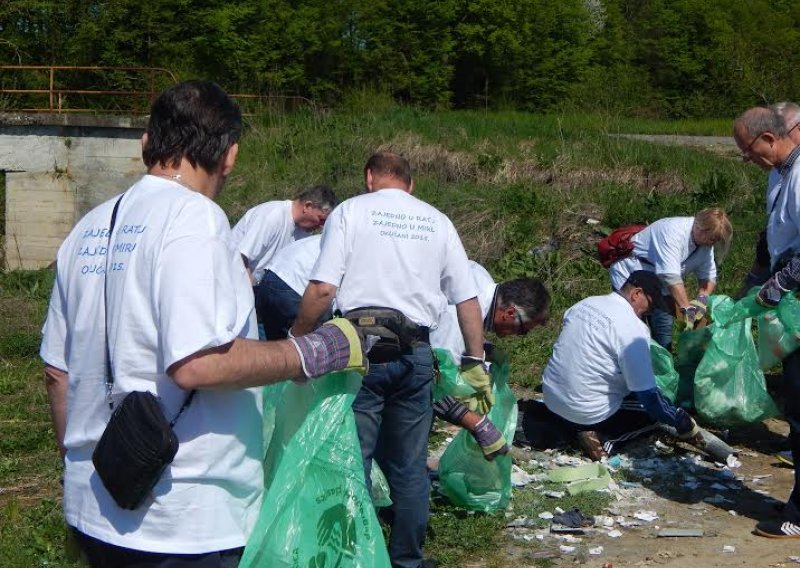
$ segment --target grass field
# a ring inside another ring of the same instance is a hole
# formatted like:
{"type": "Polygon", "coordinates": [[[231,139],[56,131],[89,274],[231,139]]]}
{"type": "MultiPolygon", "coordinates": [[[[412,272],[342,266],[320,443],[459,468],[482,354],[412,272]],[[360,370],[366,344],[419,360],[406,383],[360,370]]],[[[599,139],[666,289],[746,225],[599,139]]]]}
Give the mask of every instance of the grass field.
{"type": "MultiPolygon", "coordinates": [[[[729,134],[730,121],[662,123],[591,115],[537,116],[518,113],[451,112],[435,113],[394,106],[389,100],[352,97],[341,111],[251,117],[237,168],[220,202],[234,222],[254,203],[290,196],[312,183],[330,183],[343,198],[357,193],[362,184],[361,168],[368,155],[379,146],[405,153],[416,170],[417,195],[445,211],[456,223],[471,257],[486,265],[497,280],[524,275],[542,278],[553,293],[552,319],[546,327],[526,337],[502,340],[512,355],[512,381],[520,391],[536,385],[559,328],[561,313],[579,298],[608,291],[608,277],[592,253],[598,236],[588,218],[609,227],[675,215],[690,215],[704,207],[718,205],[728,210],[736,230],[733,247],[721,271],[720,291],[733,292],[748,269],[755,239],[762,224],[765,175],[735,158],[688,148],[663,146],[610,137],[613,133],[729,134]]],[[[0,273],[0,500],[0,566],[71,566],[65,555],[60,506],[60,474],[37,352],[41,325],[52,280],[51,271],[0,273]]],[[[502,516],[467,515],[436,502],[427,552],[449,566],[480,555],[491,566],[502,566],[502,516]]],[[[513,512],[532,516],[544,506],[532,493],[516,492],[513,512]]],[[[576,504],[588,512],[598,512],[603,502],[586,498],[576,504]]]]}

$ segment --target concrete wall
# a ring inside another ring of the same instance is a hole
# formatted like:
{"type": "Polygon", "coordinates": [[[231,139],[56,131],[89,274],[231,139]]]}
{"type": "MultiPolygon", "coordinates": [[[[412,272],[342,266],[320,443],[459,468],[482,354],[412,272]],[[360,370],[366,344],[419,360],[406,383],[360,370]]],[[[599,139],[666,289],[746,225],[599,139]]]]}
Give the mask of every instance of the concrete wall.
{"type": "Polygon", "coordinates": [[[145,172],[141,157],[140,137],[143,131],[141,123],[127,118],[68,117],[58,115],[49,121],[41,115],[30,117],[0,115],[0,169],[6,173],[5,202],[5,269],[46,267],[54,261],[59,246],[76,221],[94,206],[125,190],[145,172]]]}

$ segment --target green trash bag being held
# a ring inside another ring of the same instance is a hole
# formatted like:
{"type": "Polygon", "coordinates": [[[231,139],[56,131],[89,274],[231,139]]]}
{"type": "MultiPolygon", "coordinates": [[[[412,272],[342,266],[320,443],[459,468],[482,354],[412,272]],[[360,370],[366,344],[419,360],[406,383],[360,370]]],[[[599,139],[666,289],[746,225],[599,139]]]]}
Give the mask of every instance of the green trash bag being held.
{"type": "Polygon", "coordinates": [[[697,367],[694,378],[694,406],[702,419],[719,427],[731,427],[760,421],[778,415],[779,411],[767,390],[751,331],[751,317],[764,312],[763,308],[755,307],[748,297],[737,303],[726,296],[712,296],[710,303],[713,322],[708,328],[711,333],[705,352],[697,367]]]}
{"type": "Polygon", "coordinates": [[[264,388],[264,434],[269,443],[265,459],[265,491],[259,517],[246,546],[240,567],[281,568],[391,568],[386,546],[364,479],[363,464],[351,404],[362,382],[358,373],[331,373],[304,386],[286,382],[264,388]]]}
{"type": "MultiPolygon", "coordinates": [[[[468,431],[462,429],[446,449],[439,462],[440,491],[454,504],[469,510],[488,512],[504,510],[510,501],[512,491],[511,478],[511,468],[512,462],[510,454],[501,455],[491,462],[485,460],[481,450],[468,431]]],[[[506,355],[495,347],[490,371],[492,379],[495,402],[488,417],[503,434],[507,441],[513,440],[517,422],[517,400],[508,385],[510,367],[506,355]]],[[[458,375],[458,369],[447,350],[435,349],[440,368],[440,377],[433,396],[440,397],[447,393],[456,396],[468,396],[470,387],[458,375]]]]}

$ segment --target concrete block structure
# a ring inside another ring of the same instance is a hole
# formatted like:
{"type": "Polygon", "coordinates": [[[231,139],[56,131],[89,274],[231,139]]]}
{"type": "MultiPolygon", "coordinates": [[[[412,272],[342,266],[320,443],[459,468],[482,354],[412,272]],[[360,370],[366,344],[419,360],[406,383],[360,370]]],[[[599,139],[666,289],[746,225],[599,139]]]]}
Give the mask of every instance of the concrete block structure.
{"type": "Polygon", "coordinates": [[[0,172],[5,173],[5,218],[0,220],[0,225],[4,226],[2,264],[4,269],[32,269],[46,267],[54,261],[59,246],[77,220],[93,207],[124,190],[139,178],[145,170],[141,160],[141,137],[147,119],[142,117],[101,117],[84,115],[0,113],[0,172]]]}

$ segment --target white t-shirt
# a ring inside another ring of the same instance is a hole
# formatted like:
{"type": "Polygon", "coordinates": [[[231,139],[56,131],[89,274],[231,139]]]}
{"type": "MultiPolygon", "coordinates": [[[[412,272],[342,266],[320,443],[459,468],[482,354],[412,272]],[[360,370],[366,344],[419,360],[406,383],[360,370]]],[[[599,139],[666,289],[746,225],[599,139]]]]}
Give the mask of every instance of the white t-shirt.
{"type": "MultiPolygon", "coordinates": [[[[694,217],[671,217],[659,220],[649,225],[633,237],[634,248],[633,255],[615,262],[609,269],[613,290],[620,290],[631,273],[636,270],[648,270],[673,283],[683,280],[687,274],[695,274],[699,280],[716,281],[716,270],[713,247],[697,247],[690,236],[694,221],[694,217]]],[[[663,285],[663,293],[668,295],[668,288],[663,285]]]]}
{"type": "Polygon", "coordinates": [[[800,159],[796,159],[792,166],[779,181],[775,194],[774,208],[768,218],[767,225],[767,241],[771,262],[774,267],[778,260],[787,253],[795,253],[800,252],[800,159]]]}
{"type": "MultiPolygon", "coordinates": [[[[465,345],[458,321],[456,307],[443,301],[444,305],[436,328],[431,330],[430,337],[431,347],[448,349],[457,363],[465,350],[465,345]]],[[[481,311],[481,316],[485,321],[493,302],[497,286],[488,271],[479,264],[473,261],[469,261],[472,276],[478,291],[478,299],[481,311]]]]}
{"type": "Polygon", "coordinates": [[[571,422],[584,425],[594,424],[605,420],[620,408],[623,398],[632,392],[647,390],[656,387],[649,347],[650,336],[648,327],[638,318],[629,302],[616,292],[607,295],[590,297],[579,302],[565,312],[561,331],[543,375],[544,404],[552,411],[571,422]]]}
{"type": "Polygon", "coordinates": [[[309,277],[320,253],[321,235],[313,235],[307,238],[301,239],[284,247],[276,253],[267,267],[267,270],[271,271],[298,294],[302,296],[309,281],[309,277]]]}
{"type": "Polygon", "coordinates": [[[296,226],[292,216],[292,200],[266,202],[256,206],[247,211],[232,230],[234,241],[239,250],[248,260],[254,279],[259,282],[274,254],[283,247],[297,240],[307,237],[310,233],[296,226]]]}
{"type": "Polygon", "coordinates": [[[441,293],[451,303],[456,304],[477,296],[464,249],[456,230],[448,218],[432,206],[399,189],[383,189],[346,200],[333,210],[326,222],[323,233],[320,256],[310,278],[337,286],[337,302],[343,313],[359,307],[376,306],[398,309],[418,325],[432,327],[437,323],[441,308],[441,293]]]}
{"type": "Polygon", "coordinates": [[[117,403],[132,390],[147,390],[158,394],[168,421],[173,418],[189,393],[180,389],[164,372],[171,365],[200,350],[228,343],[238,336],[256,337],[252,290],[240,256],[232,242],[227,217],[213,201],[170,180],[147,175],[124,194],[117,216],[110,256],[106,257],[107,231],[114,199],[89,212],[76,226],[59,249],[56,280],[44,330],[41,358],[69,373],[64,494],[66,523],[89,535],[115,545],[154,552],[194,554],[243,546],[258,514],[263,485],[260,390],[200,390],[173,427],[181,446],[154,489],[152,498],[135,511],[122,510],[114,503],[94,471],[91,454],[110,416],[104,388],[105,305],[108,309],[109,343],[114,376],[113,399],[117,403]],[[108,266],[107,304],[103,301],[105,266],[108,266]]]}

